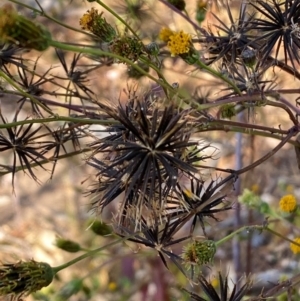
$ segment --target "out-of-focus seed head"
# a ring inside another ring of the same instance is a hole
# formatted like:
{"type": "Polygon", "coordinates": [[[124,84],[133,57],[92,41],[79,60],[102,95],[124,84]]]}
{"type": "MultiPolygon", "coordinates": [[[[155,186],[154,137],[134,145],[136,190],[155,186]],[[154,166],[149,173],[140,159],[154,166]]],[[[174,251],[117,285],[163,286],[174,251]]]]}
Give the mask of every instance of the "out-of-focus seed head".
{"type": "Polygon", "coordinates": [[[43,51],[49,47],[49,43],[51,39],[51,35],[49,31],[40,25],[20,15],[11,7],[4,6],[0,8],[0,42],[11,43],[15,44],[21,47],[43,51]]]}
{"type": "Polygon", "coordinates": [[[53,281],[54,275],[54,271],[48,263],[41,262],[37,262],[32,260],[32,261],[25,262],[21,261],[14,264],[5,264],[0,267],[0,296],[10,296],[18,298],[22,296],[26,296],[43,288],[49,285],[53,281]]]}

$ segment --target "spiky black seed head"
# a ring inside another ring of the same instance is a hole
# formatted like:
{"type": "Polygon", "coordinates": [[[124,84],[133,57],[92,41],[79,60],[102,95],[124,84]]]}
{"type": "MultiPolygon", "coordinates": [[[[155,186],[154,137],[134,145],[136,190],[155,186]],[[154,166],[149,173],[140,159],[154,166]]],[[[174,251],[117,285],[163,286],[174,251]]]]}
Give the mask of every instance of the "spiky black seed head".
{"type": "Polygon", "coordinates": [[[192,292],[183,289],[190,294],[191,300],[202,301],[211,300],[234,301],[238,301],[243,300],[251,288],[252,286],[252,280],[249,278],[245,278],[243,286],[241,283],[238,290],[237,285],[238,284],[234,284],[232,290],[228,288],[233,286],[230,279],[228,279],[228,276],[223,277],[220,272],[217,279],[219,288],[220,289],[216,289],[212,282],[207,280],[204,275],[200,275],[199,280],[201,288],[206,298],[202,298],[202,297],[192,292]]]}
{"type": "Polygon", "coordinates": [[[116,107],[102,106],[103,110],[118,122],[106,129],[108,135],[102,139],[96,140],[90,146],[95,150],[87,163],[98,170],[98,180],[90,191],[94,196],[94,205],[102,210],[118,196],[125,193],[121,203],[121,215],[129,212],[135,212],[139,217],[144,209],[151,210],[158,207],[163,212],[169,194],[174,190],[181,176],[187,175],[193,178],[198,171],[192,164],[186,154],[191,147],[196,146],[198,142],[188,140],[193,130],[193,120],[189,115],[190,111],[177,109],[170,104],[163,107],[158,104],[152,104],[144,99],[135,102],[130,101],[126,106],[120,105],[116,107]]]}

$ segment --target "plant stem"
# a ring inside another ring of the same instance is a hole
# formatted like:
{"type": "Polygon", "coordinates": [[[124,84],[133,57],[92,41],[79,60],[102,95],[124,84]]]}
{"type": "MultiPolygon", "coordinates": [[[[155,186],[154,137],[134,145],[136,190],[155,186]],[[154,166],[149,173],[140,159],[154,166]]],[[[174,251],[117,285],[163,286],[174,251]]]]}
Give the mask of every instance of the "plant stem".
{"type": "Polygon", "coordinates": [[[119,14],[118,14],[108,6],[103,3],[102,1],[98,0],[96,0],[96,2],[108,11],[123,24],[124,24],[127,29],[128,27],[128,31],[129,29],[130,31],[135,37],[139,39],[139,37],[136,33],[130,26],[127,22],[120,17],[119,14]]]}
{"type": "Polygon", "coordinates": [[[284,236],[276,231],[275,231],[272,229],[268,227],[264,228],[264,229],[277,236],[285,240],[298,246],[299,247],[300,247],[300,243],[298,243],[292,240],[285,236],[284,236]]]}
{"type": "Polygon", "coordinates": [[[104,250],[119,243],[124,241],[128,239],[128,237],[124,237],[117,240],[102,247],[89,251],[86,253],[61,265],[56,267],[52,267],[53,272],[56,274],[60,271],[73,265],[74,264],[79,262],[80,261],[89,257],[91,257],[104,250]]]}
{"type": "Polygon", "coordinates": [[[29,9],[38,14],[56,23],[61,26],[71,30],[74,31],[79,32],[86,35],[92,36],[92,35],[87,33],[87,32],[80,30],[74,27],[69,26],[69,25],[54,18],[47,14],[42,8],[39,4],[38,2],[37,2],[41,10],[26,4],[22,1],[12,0],[8,0],[11,2],[19,5],[29,9]]]}
{"type": "Polygon", "coordinates": [[[200,68],[205,70],[209,73],[217,78],[219,78],[228,84],[237,94],[242,95],[241,91],[240,90],[236,85],[235,83],[219,72],[218,72],[212,68],[211,68],[202,62],[198,59],[195,65],[199,66],[200,68]]]}
{"type": "Polygon", "coordinates": [[[236,230],[227,236],[223,238],[216,242],[215,243],[217,247],[231,239],[236,235],[244,231],[245,230],[250,231],[257,230],[261,231],[265,229],[265,226],[263,225],[254,225],[250,226],[244,226],[236,230]]]}
{"type": "Polygon", "coordinates": [[[238,229],[227,236],[223,238],[216,242],[215,243],[217,247],[231,239],[236,235],[246,230],[249,232],[254,230],[263,231],[265,230],[283,239],[300,247],[300,243],[298,243],[281,234],[276,231],[273,230],[267,226],[263,225],[254,225],[250,226],[244,226],[238,229]]]}
{"type": "Polygon", "coordinates": [[[75,117],[61,116],[57,115],[53,117],[52,117],[36,119],[18,121],[2,124],[0,124],[0,129],[3,128],[10,128],[15,127],[20,125],[31,124],[36,124],[54,122],[63,121],[68,122],[72,122],[82,124],[91,124],[106,125],[110,125],[118,122],[114,120],[107,120],[95,119],[79,118],[75,117]]]}
{"type": "MultiPolygon", "coordinates": [[[[162,82],[161,80],[156,78],[145,71],[140,67],[132,61],[126,58],[110,52],[106,52],[98,49],[93,48],[89,46],[81,46],[81,47],[68,44],[60,42],[54,40],[50,40],[49,45],[56,48],[67,51],[72,51],[77,53],[81,53],[98,56],[105,56],[113,58],[118,60],[131,66],[141,73],[142,74],[146,76],[155,82],[159,85],[169,90],[174,91],[174,88],[165,81],[162,82]]],[[[177,95],[182,98],[185,96],[181,95],[177,95]]]]}

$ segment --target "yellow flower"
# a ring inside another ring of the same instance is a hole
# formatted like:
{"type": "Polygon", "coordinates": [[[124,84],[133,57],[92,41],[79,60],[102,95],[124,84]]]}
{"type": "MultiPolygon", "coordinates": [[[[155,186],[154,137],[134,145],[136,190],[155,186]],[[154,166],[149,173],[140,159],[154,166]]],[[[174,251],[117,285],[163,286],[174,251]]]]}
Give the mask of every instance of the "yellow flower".
{"type": "Polygon", "coordinates": [[[251,188],[251,191],[255,193],[258,193],[260,189],[259,185],[257,184],[253,184],[251,188]]]}
{"type": "Polygon", "coordinates": [[[98,37],[104,42],[111,42],[114,38],[116,36],[116,32],[114,28],[107,22],[105,18],[102,17],[102,13],[99,14],[97,9],[91,8],[91,10],[89,10],[81,17],[79,22],[81,26],[82,29],[91,31],[92,33],[98,37]]]}
{"type": "Polygon", "coordinates": [[[108,285],[108,289],[111,291],[115,291],[117,288],[117,284],[114,282],[110,282],[108,285]]]}
{"type": "Polygon", "coordinates": [[[296,209],[297,205],[296,199],[293,194],[289,194],[282,197],[279,203],[280,210],[284,212],[288,212],[288,213],[292,212],[296,209]]]}
{"type": "Polygon", "coordinates": [[[293,193],[294,189],[294,186],[290,184],[288,186],[287,184],[286,191],[288,193],[293,193]]]}
{"type": "Polygon", "coordinates": [[[211,280],[211,284],[214,288],[218,288],[220,283],[218,278],[216,277],[215,277],[211,280]]]}
{"type": "Polygon", "coordinates": [[[171,36],[175,33],[170,29],[168,28],[162,28],[159,34],[159,39],[165,42],[168,42],[170,37],[171,36]]]}
{"type": "Polygon", "coordinates": [[[93,20],[94,20],[97,15],[98,17],[98,11],[96,9],[92,8],[90,9],[92,10],[88,10],[80,19],[80,24],[82,28],[82,29],[87,30],[91,30],[93,25],[93,20]]]}
{"type": "Polygon", "coordinates": [[[204,9],[202,8],[206,9],[208,2],[207,0],[199,0],[197,3],[198,10],[199,9],[204,9]]]}
{"type": "Polygon", "coordinates": [[[180,32],[175,33],[169,37],[168,46],[170,50],[171,54],[171,56],[175,56],[181,54],[188,53],[191,47],[191,35],[183,32],[184,31],[180,31],[180,32]]]}
{"type": "MultiPolygon", "coordinates": [[[[294,254],[299,254],[300,252],[300,246],[296,245],[292,243],[290,243],[290,248],[294,254]]],[[[300,237],[296,238],[293,240],[293,241],[299,244],[300,244],[300,237]]]]}

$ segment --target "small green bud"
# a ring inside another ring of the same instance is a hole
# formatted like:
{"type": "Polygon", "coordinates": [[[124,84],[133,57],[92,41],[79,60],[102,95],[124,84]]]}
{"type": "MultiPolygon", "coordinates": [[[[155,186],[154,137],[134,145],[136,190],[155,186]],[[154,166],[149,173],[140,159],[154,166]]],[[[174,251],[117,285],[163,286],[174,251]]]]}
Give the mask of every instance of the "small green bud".
{"type": "Polygon", "coordinates": [[[71,253],[75,253],[81,250],[81,246],[77,243],[73,241],[64,239],[65,238],[57,238],[55,242],[55,245],[59,248],[63,250],[71,253]]]}
{"type": "Polygon", "coordinates": [[[96,220],[92,222],[90,229],[97,235],[104,236],[108,235],[112,233],[112,229],[106,224],[98,220],[96,220]]]}
{"type": "Polygon", "coordinates": [[[159,54],[160,50],[158,44],[154,42],[151,42],[153,43],[148,43],[150,44],[146,45],[146,50],[150,55],[157,56],[159,54]]]}

